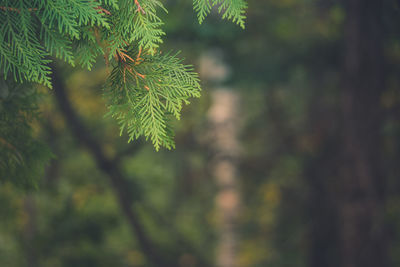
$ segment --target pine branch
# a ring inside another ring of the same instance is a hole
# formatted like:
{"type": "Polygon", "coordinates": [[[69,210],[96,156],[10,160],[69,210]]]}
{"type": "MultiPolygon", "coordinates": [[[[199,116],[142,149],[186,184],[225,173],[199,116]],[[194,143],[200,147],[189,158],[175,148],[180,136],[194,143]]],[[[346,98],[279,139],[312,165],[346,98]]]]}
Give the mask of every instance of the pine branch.
{"type": "Polygon", "coordinates": [[[191,97],[200,97],[200,88],[198,76],[193,71],[191,66],[182,65],[182,60],[177,58],[176,55],[167,54],[163,55],[158,54],[154,56],[146,55],[140,55],[139,51],[132,49],[127,52],[127,56],[131,59],[120,59],[114,67],[106,86],[105,91],[105,95],[108,100],[109,113],[112,117],[116,118],[120,125],[121,133],[126,130],[129,136],[129,141],[135,140],[141,136],[151,140],[157,151],[162,146],[169,149],[174,148],[173,135],[169,122],[172,116],[180,120],[180,112],[184,104],[188,104],[191,97]]]}
{"type": "Polygon", "coordinates": [[[218,13],[222,14],[222,18],[225,19],[230,20],[235,23],[239,25],[243,30],[245,27],[245,12],[247,5],[244,0],[193,0],[193,7],[197,14],[200,25],[210,12],[213,7],[216,6],[218,7],[218,13]]]}
{"type": "Polygon", "coordinates": [[[32,133],[31,123],[38,118],[38,113],[37,100],[38,96],[34,89],[23,87],[19,84],[15,84],[12,80],[8,81],[0,80],[0,182],[9,181],[21,187],[28,189],[36,187],[38,179],[43,175],[45,165],[52,156],[47,146],[38,140],[32,133]]]}
{"type": "MultiPolygon", "coordinates": [[[[183,104],[188,104],[191,97],[199,97],[200,93],[199,79],[190,66],[183,65],[176,55],[168,54],[160,55],[158,49],[165,34],[162,29],[163,23],[159,16],[159,12],[168,12],[159,0],[108,0],[92,1],[70,0],[21,0],[17,1],[2,0],[0,6],[0,70],[6,78],[12,75],[15,81],[40,83],[51,88],[50,72],[51,55],[74,66],[79,65],[90,70],[96,62],[100,55],[104,55],[107,65],[111,64],[113,69],[106,85],[105,95],[108,99],[110,114],[120,123],[121,133],[127,131],[130,142],[142,136],[151,140],[157,151],[161,147],[174,148],[173,133],[170,122],[173,117],[180,120],[180,114],[183,104]]],[[[230,20],[244,28],[244,23],[246,4],[244,0],[193,0],[200,24],[211,11],[212,7],[217,6],[222,18],[230,20]]]]}
{"type": "Polygon", "coordinates": [[[210,1],[211,0],[193,0],[193,7],[194,9],[197,13],[199,23],[202,24],[204,20],[208,15],[210,12],[213,5],[210,1]]]}

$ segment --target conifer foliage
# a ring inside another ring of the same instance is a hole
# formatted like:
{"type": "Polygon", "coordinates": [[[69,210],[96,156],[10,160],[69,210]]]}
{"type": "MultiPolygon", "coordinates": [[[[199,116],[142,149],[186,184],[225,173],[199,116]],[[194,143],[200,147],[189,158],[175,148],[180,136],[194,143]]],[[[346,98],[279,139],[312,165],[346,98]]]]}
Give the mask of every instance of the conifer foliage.
{"type": "MultiPolygon", "coordinates": [[[[187,104],[190,97],[199,97],[200,89],[198,77],[191,67],[183,64],[176,54],[160,52],[159,47],[165,34],[162,28],[163,22],[159,16],[160,12],[168,12],[159,0],[0,0],[0,71],[2,76],[20,83],[37,83],[52,88],[52,83],[50,78],[51,70],[50,63],[54,57],[66,62],[72,66],[80,66],[90,70],[99,58],[103,58],[111,70],[104,92],[108,102],[109,114],[117,119],[121,128],[121,133],[126,130],[131,141],[142,135],[151,140],[157,150],[162,146],[170,149],[174,147],[173,136],[169,121],[173,117],[179,119],[182,105],[187,104]]],[[[222,17],[230,20],[244,27],[244,11],[246,7],[244,0],[193,0],[200,24],[213,6],[218,6],[218,10],[222,17]]],[[[0,136],[1,140],[6,140],[7,136],[0,136]]]]}
{"type": "Polygon", "coordinates": [[[39,141],[32,135],[32,130],[30,123],[39,115],[36,100],[39,96],[33,87],[22,86],[22,84],[17,84],[11,80],[5,81],[1,76],[0,85],[0,181],[9,180],[21,187],[29,188],[35,186],[35,178],[40,177],[43,173],[45,163],[50,159],[52,155],[46,144],[39,141]]]}
{"type": "Polygon", "coordinates": [[[131,49],[126,53],[124,58],[117,63],[110,76],[105,90],[105,94],[110,101],[109,106],[110,114],[120,122],[121,132],[126,128],[129,135],[129,141],[133,140],[143,135],[151,139],[157,151],[161,145],[169,149],[174,148],[173,133],[168,122],[170,115],[178,119],[180,118],[180,112],[183,104],[188,102],[188,97],[200,97],[200,89],[197,76],[190,66],[183,65],[176,55],[168,54],[142,55],[140,50],[131,49]]]}
{"type": "Polygon", "coordinates": [[[194,8],[197,13],[199,22],[200,24],[203,22],[214,6],[218,6],[218,12],[222,14],[222,18],[225,19],[231,20],[237,24],[244,29],[245,27],[245,10],[247,7],[247,3],[243,0],[193,0],[194,4],[194,8]]]}

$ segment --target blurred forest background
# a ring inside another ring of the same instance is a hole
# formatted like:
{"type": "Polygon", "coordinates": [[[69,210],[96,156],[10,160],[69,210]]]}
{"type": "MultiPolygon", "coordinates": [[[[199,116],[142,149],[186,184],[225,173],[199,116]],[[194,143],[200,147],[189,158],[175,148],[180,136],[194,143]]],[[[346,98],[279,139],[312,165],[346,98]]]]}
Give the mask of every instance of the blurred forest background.
{"type": "Polygon", "coordinates": [[[167,36],[162,50],[181,50],[186,63],[193,63],[202,78],[203,96],[186,107],[181,121],[175,123],[176,150],[155,152],[151,144],[144,142],[127,143],[127,136],[120,137],[117,123],[107,116],[101,92],[107,73],[102,61],[90,72],[59,65],[53,92],[44,88],[41,103],[42,120],[34,125],[38,136],[50,145],[54,156],[37,190],[24,191],[6,183],[0,186],[0,266],[57,267],[123,266],[242,267],[375,267],[400,266],[400,2],[396,0],[248,0],[247,24],[245,31],[212,15],[199,26],[189,0],[169,0],[164,2],[169,12],[164,18],[167,36]]]}

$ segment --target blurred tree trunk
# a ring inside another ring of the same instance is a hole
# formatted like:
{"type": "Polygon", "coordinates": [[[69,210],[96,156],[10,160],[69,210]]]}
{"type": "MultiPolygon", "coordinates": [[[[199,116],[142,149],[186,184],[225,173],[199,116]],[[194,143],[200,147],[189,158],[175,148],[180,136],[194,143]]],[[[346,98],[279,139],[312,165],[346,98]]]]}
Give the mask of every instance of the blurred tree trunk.
{"type": "Polygon", "coordinates": [[[240,197],[237,178],[237,170],[236,166],[239,148],[237,137],[238,127],[236,119],[237,117],[238,97],[237,93],[230,90],[218,89],[212,93],[212,105],[209,112],[209,117],[212,127],[213,148],[215,155],[213,161],[213,170],[217,185],[216,204],[219,232],[219,242],[217,250],[217,267],[233,267],[237,266],[237,248],[238,244],[236,231],[238,218],[240,197]]]}
{"type": "Polygon", "coordinates": [[[305,156],[304,181],[307,187],[307,196],[305,204],[305,215],[308,220],[307,226],[308,254],[308,267],[335,267],[340,266],[339,245],[338,228],[337,195],[334,188],[339,175],[337,165],[340,158],[338,154],[338,150],[342,142],[338,138],[338,106],[327,102],[328,99],[333,97],[324,90],[319,90],[325,86],[323,81],[316,80],[317,85],[312,87],[312,92],[307,114],[308,121],[305,127],[315,143],[313,148],[308,153],[300,152],[305,156]]]}
{"type": "Polygon", "coordinates": [[[343,267],[387,267],[386,246],[383,216],[383,188],[385,183],[383,170],[381,166],[381,142],[382,116],[380,108],[380,96],[384,86],[384,69],[382,27],[382,1],[372,0],[345,0],[346,21],[344,27],[344,55],[342,103],[341,108],[342,113],[341,144],[340,149],[341,161],[338,167],[339,175],[337,183],[337,194],[339,213],[339,224],[341,243],[343,267]]]}
{"type": "Polygon", "coordinates": [[[229,74],[229,67],[223,62],[221,50],[210,50],[200,58],[200,74],[203,79],[214,85],[214,89],[211,94],[211,99],[212,103],[208,115],[211,128],[210,133],[210,144],[213,155],[211,163],[213,173],[217,187],[215,202],[218,224],[218,244],[216,258],[216,267],[234,267],[238,266],[237,249],[238,245],[237,228],[240,205],[240,195],[239,191],[237,163],[239,155],[239,149],[238,132],[239,128],[238,121],[238,110],[240,97],[237,91],[220,87],[229,74]]]}
{"type": "Polygon", "coordinates": [[[332,160],[332,156],[336,150],[331,146],[336,145],[325,139],[324,144],[316,156],[310,159],[305,170],[305,175],[309,190],[308,194],[306,215],[309,219],[308,227],[309,243],[308,267],[335,267],[340,266],[340,257],[337,255],[340,250],[338,236],[338,227],[337,223],[338,219],[335,202],[336,196],[332,189],[332,175],[333,165],[336,159],[332,160]]]}
{"type": "Polygon", "coordinates": [[[37,230],[36,222],[37,216],[37,212],[35,199],[32,194],[28,194],[23,201],[24,222],[23,237],[25,253],[26,259],[27,267],[34,267],[38,266],[36,249],[34,245],[34,241],[37,230]]]}

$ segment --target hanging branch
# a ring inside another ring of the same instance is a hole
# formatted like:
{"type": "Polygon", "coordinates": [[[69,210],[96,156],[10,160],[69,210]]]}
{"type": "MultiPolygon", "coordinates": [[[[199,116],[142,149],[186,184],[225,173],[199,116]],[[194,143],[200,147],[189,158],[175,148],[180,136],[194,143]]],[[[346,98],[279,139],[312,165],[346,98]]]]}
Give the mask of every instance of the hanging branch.
{"type": "Polygon", "coordinates": [[[153,243],[146,234],[144,228],[137,215],[131,207],[133,200],[131,194],[126,190],[129,188],[127,180],[116,165],[114,161],[106,156],[101,146],[89,132],[82,123],[73,109],[65,92],[65,87],[55,67],[52,66],[53,72],[51,77],[54,87],[54,95],[63,116],[73,135],[81,145],[85,146],[92,155],[99,169],[106,173],[116,193],[117,198],[122,211],[127,218],[130,226],[142,250],[147,257],[148,261],[152,263],[155,266],[168,266],[168,263],[164,261],[153,243]]]}

